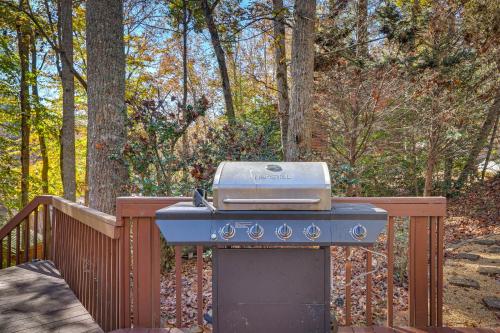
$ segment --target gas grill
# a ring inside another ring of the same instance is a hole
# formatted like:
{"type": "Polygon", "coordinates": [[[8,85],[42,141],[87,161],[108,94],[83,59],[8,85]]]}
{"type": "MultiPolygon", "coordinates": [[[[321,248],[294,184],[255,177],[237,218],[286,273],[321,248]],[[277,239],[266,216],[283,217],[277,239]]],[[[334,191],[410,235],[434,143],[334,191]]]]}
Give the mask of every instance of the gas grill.
{"type": "Polygon", "coordinates": [[[223,162],[218,167],[213,184],[213,202],[209,202],[202,191],[195,191],[193,203],[179,203],[157,211],[157,225],[169,245],[203,245],[213,247],[213,324],[215,333],[244,332],[330,332],[330,245],[366,246],[374,243],[386,224],[387,212],[370,204],[332,204],[330,177],[326,164],[321,162],[223,162]]]}

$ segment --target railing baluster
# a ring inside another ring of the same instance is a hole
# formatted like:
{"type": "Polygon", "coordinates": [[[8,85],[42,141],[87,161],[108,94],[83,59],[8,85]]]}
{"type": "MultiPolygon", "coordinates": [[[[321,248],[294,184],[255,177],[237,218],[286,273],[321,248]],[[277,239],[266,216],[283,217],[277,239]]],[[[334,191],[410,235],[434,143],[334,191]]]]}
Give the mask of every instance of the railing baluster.
{"type": "Polygon", "coordinates": [[[84,243],[83,261],[83,304],[88,310],[90,306],[89,303],[89,279],[90,275],[89,264],[89,252],[90,244],[89,229],[87,226],[83,226],[84,231],[83,232],[83,245],[84,243]]]}
{"type": "Polygon", "coordinates": [[[437,224],[437,219],[434,217],[430,217],[429,234],[430,240],[429,244],[430,248],[429,250],[430,254],[430,273],[429,277],[430,281],[430,326],[436,326],[436,317],[437,313],[436,302],[437,297],[436,293],[437,285],[437,274],[436,259],[437,246],[436,242],[437,238],[437,232],[436,228],[437,224]]]}
{"type": "Polygon", "coordinates": [[[442,312],[443,306],[443,278],[444,256],[444,222],[443,217],[439,216],[437,219],[437,301],[437,327],[443,327],[443,316],[442,312]]]}
{"type": "Polygon", "coordinates": [[[20,240],[21,234],[20,225],[17,225],[16,228],[16,265],[19,265],[20,263],[20,240]]]}
{"type": "Polygon", "coordinates": [[[96,274],[96,232],[93,230],[91,230],[91,241],[90,245],[91,249],[91,271],[90,292],[91,306],[90,306],[92,317],[96,318],[97,301],[95,292],[96,274]]]}
{"type": "Polygon", "coordinates": [[[61,228],[62,220],[61,213],[58,209],[56,212],[56,216],[55,220],[56,224],[56,241],[54,242],[53,253],[55,253],[56,259],[57,257],[57,262],[56,266],[61,268],[62,262],[62,251],[56,251],[56,246],[60,249],[62,248],[61,239],[61,228]]]}
{"type": "Polygon", "coordinates": [[[386,250],[387,248],[387,326],[392,327],[393,325],[393,283],[394,261],[394,217],[390,216],[388,220],[386,250]]]}
{"type": "Polygon", "coordinates": [[[95,282],[96,290],[96,298],[97,302],[96,315],[96,321],[101,323],[102,319],[102,302],[100,290],[102,275],[102,269],[100,263],[102,259],[101,239],[100,234],[101,233],[97,233],[96,236],[96,284],[95,282]]]}
{"type": "MultiPolygon", "coordinates": [[[[366,318],[366,322],[368,326],[372,326],[372,273],[370,273],[372,270],[372,253],[370,252],[366,252],[367,256],[366,265],[366,269],[367,273],[366,278],[366,312],[365,310],[366,318]]],[[[370,245],[369,249],[371,250],[372,248],[370,245]]]]}
{"type": "Polygon", "coordinates": [[[121,293],[119,305],[119,310],[118,327],[131,327],[131,320],[130,316],[131,310],[130,277],[130,273],[131,269],[134,277],[135,275],[135,266],[131,268],[131,250],[130,241],[131,237],[130,230],[130,224],[133,219],[125,218],[123,221],[123,229],[122,236],[119,241],[120,246],[119,251],[119,255],[120,261],[118,265],[120,286],[118,287],[121,293]]]}
{"type": "Polygon", "coordinates": [[[33,244],[34,242],[34,250],[33,255],[34,259],[37,259],[38,257],[38,234],[38,208],[36,208],[34,212],[34,225],[33,229],[34,239],[33,244]]]}
{"type": "Polygon", "coordinates": [[[104,239],[103,235],[99,233],[98,237],[99,247],[99,255],[97,265],[98,263],[99,271],[98,296],[99,301],[100,305],[99,308],[99,312],[100,320],[99,321],[101,324],[105,322],[104,311],[104,299],[105,277],[104,254],[104,239]]]}
{"type": "Polygon", "coordinates": [[[182,295],[182,275],[181,277],[182,271],[182,257],[181,259],[182,251],[182,246],[175,246],[175,283],[176,305],[176,327],[181,329],[182,325],[182,309],[181,311],[182,303],[181,297],[182,295]]]}
{"type": "Polygon", "coordinates": [[[345,306],[345,323],[347,326],[351,325],[351,286],[352,264],[350,258],[350,251],[351,251],[349,246],[345,246],[345,261],[346,259],[345,266],[345,299],[346,297],[345,306]]]}
{"type": "Polygon", "coordinates": [[[43,222],[42,220],[43,226],[43,259],[46,260],[48,259],[48,252],[47,254],[48,246],[48,234],[47,230],[48,226],[48,213],[49,215],[48,209],[48,205],[44,203],[43,208],[43,222]]]}
{"type": "Polygon", "coordinates": [[[113,330],[117,328],[116,323],[116,315],[117,311],[116,300],[116,287],[118,284],[118,280],[116,274],[116,248],[118,241],[116,240],[111,240],[110,253],[110,301],[111,299],[110,308],[110,330],[113,330]]]}
{"type": "Polygon", "coordinates": [[[11,265],[11,244],[12,239],[11,232],[9,232],[7,238],[7,267],[10,267],[11,265]]]}
{"type": "Polygon", "coordinates": [[[58,267],[58,255],[59,253],[55,251],[56,243],[57,245],[59,240],[58,237],[59,228],[58,221],[59,212],[57,209],[53,208],[52,217],[51,238],[50,249],[51,247],[50,253],[51,251],[50,255],[56,267],[58,267]]]}
{"type": "MultiPolygon", "coordinates": [[[[133,316],[133,325],[138,327],[139,313],[139,307],[138,303],[139,297],[139,290],[138,286],[139,274],[138,252],[139,250],[138,227],[139,219],[132,220],[132,234],[133,238],[132,243],[133,253],[131,257],[133,269],[133,298],[134,302],[131,303],[133,316]]],[[[126,276],[123,278],[127,278],[126,276]]]]}
{"type": "Polygon", "coordinates": [[[74,287],[73,280],[73,273],[72,275],[74,265],[72,264],[74,263],[73,258],[73,252],[72,250],[74,242],[73,241],[73,229],[71,223],[70,217],[66,214],[65,215],[65,226],[67,229],[67,241],[66,245],[65,250],[67,253],[67,263],[66,280],[72,289],[74,287]]]}
{"type": "Polygon", "coordinates": [[[200,327],[203,323],[203,267],[203,246],[198,246],[196,247],[197,253],[197,322],[200,327]]]}
{"type": "Polygon", "coordinates": [[[105,252],[104,250],[105,258],[105,287],[105,297],[104,295],[105,303],[105,311],[104,316],[105,320],[104,327],[105,331],[109,331],[111,329],[110,322],[110,312],[112,304],[110,285],[111,287],[111,269],[110,254],[111,250],[110,245],[110,239],[107,237],[105,237],[105,252]]]}
{"type": "Polygon", "coordinates": [[[83,278],[84,262],[85,258],[83,253],[84,245],[84,234],[85,228],[84,230],[85,225],[81,223],[78,223],[78,259],[77,257],[78,263],[78,292],[80,296],[79,297],[83,304],[84,295],[83,282],[83,278]]]}
{"type": "MultiPolygon", "coordinates": [[[[113,309],[115,309],[111,312],[113,315],[113,325],[112,329],[116,329],[120,327],[120,295],[125,293],[124,292],[120,293],[120,240],[116,239],[112,242],[114,243],[113,252],[112,258],[113,258],[112,262],[113,268],[113,275],[111,278],[113,285],[113,309]]],[[[122,235],[123,238],[123,232],[122,235]]]]}
{"type": "Polygon", "coordinates": [[[29,261],[29,257],[30,237],[30,215],[28,215],[24,222],[25,227],[24,228],[25,235],[24,236],[24,261],[27,262],[29,261]]]}
{"type": "Polygon", "coordinates": [[[66,229],[66,219],[65,214],[61,213],[61,221],[60,225],[61,233],[60,242],[60,246],[59,248],[61,252],[61,264],[60,262],[61,273],[63,277],[66,277],[66,258],[67,254],[66,247],[67,236],[66,229]]]}
{"type": "Polygon", "coordinates": [[[160,327],[161,323],[160,322],[161,311],[160,310],[160,295],[161,291],[160,288],[161,278],[160,280],[161,272],[161,253],[160,234],[160,230],[154,222],[154,218],[150,218],[148,222],[149,223],[150,235],[151,235],[150,248],[151,275],[149,277],[151,288],[150,294],[151,296],[151,315],[150,320],[153,328],[160,327]]]}
{"type": "MultiPolygon", "coordinates": [[[[78,251],[78,238],[81,236],[78,232],[78,225],[81,224],[73,219],[74,218],[69,217],[70,222],[69,224],[72,231],[71,254],[72,252],[72,268],[71,272],[72,278],[72,284],[73,284],[72,288],[77,294],[78,290],[77,275],[79,264],[78,251]]],[[[79,298],[79,293],[78,296],[79,298]]]]}
{"type": "Polygon", "coordinates": [[[3,267],[3,251],[4,253],[3,248],[3,239],[0,239],[0,269],[4,268],[3,267]]]}
{"type": "Polygon", "coordinates": [[[427,244],[428,236],[427,229],[429,217],[423,216],[419,216],[410,218],[410,275],[411,277],[409,286],[410,294],[409,306],[410,316],[410,325],[420,327],[429,326],[428,314],[429,300],[428,290],[429,286],[428,275],[428,248],[427,244]]]}

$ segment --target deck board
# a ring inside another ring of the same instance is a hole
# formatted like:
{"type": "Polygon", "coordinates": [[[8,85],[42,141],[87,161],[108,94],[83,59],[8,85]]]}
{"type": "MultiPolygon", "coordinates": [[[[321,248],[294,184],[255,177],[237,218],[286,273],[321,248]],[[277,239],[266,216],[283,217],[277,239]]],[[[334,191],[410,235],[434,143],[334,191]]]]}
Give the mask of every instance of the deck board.
{"type": "Polygon", "coordinates": [[[48,261],[38,261],[7,268],[0,270],[0,332],[44,333],[49,332],[103,332],[88,312],[78,300],[52,263],[48,261]]]}

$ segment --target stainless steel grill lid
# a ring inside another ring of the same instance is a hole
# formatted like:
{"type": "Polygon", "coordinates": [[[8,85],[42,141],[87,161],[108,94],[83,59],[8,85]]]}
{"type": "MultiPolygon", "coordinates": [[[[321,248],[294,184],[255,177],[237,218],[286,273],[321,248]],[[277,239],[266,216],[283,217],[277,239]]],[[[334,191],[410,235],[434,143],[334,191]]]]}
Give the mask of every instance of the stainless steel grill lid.
{"type": "Polygon", "coordinates": [[[218,210],[331,210],[331,188],[330,177],[327,165],[323,162],[223,162],[219,166],[215,175],[213,185],[213,204],[218,210]]]}

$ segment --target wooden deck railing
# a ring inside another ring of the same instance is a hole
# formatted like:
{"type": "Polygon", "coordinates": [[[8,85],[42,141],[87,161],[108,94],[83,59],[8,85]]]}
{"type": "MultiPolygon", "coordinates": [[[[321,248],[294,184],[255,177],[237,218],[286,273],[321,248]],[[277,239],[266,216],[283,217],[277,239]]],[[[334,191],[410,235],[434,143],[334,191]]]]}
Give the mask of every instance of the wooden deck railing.
{"type": "Polygon", "coordinates": [[[0,228],[0,269],[4,267],[9,267],[14,264],[15,265],[35,259],[47,259],[50,255],[48,246],[50,237],[49,206],[52,201],[52,196],[39,196],[32,201],[10,220],[4,227],[0,228]]]}
{"type": "MultiPolygon", "coordinates": [[[[412,197],[410,198],[333,198],[332,202],[371,203],[387,210],[389,215],[385,248],[387,253],[387,315],[386,326],[393,326],[395,317],[393,301],[394,297],[394,241],[394,225],[396,217],[409,217],[409,240],[408,244],[409,274],[409,320],[408,325],[417,327],[434,326],[442,326],[443,272],[443,218],[446,214],[446,199],[441,197],[412,197]]],[[[160,198],[129,197],[117,199],[117,220],[124,227],[125,237],[123,243],[124,259],[123,274],[128,273],[128,266],[132,272],[133,280],[123,279],[121,288],[126,292],[132,289],[132,294],[124,296],[123,313],[124,323],[127,328],[132,324],[137,327],[158,327],[160,319],[160,235],[154,219],[156,210],[173,204],[177,202],[191,200],[187,198],[160,198]]],[[[182,264],[181,255],[183,247],[175,246],[176,326],[181,328],[182,298],[181,268],[182,264]]],[[[351,309],[353,304],[350,283],[352,276],[352,262],[345,260],[345,318],[342,318],[345,325],[353,325],[351,309]]],[[[197,323],[202,324],[202,271],[203,267],[202,248],[197,246],[197,323]]],[[[373,325],[372,274],[367,274],[365,281],[366,287],[365,325],[373,325]]],[[[372,255],[369,251],[366,258],[366,270],[370,271],[372,264],[372,255]]],[[[345,248],[346,258],[349,258],[350,248],[345,248]]]]}
{"type": "MultiPolygon", "coordinates": [[[[111,216],[57,197],[41,196],[35,199],[0,229],[0,268],[37,258],[53,260],[70,287],[101,327],[107,331],[117,328],[136,327],[146,327],[151,328],[160,326],[160,233],[154,222],[156,210],[190,198],[157,198],[129,197],[117,199],[117,217],[111,216]]],[[[386,296],[387,326],[393,326],[395,317],[393,301],[394,297],[394,259],[398,254],[394,253],[395,235],[395,219],[399,217],[409,217],[409,239],[408,243],[409,275],[408,325],[417,327],[432,326],[442,326],[443,284],[443,218],[446,213],[446,198],[332,198],[333,202],[369,202],[390,212],[384,248],[387,253],[386,296]]],[[[175,250],[176,326],[181,327],[182,303],[182,248],[178,246],[175,250]]],[[[352,278],[352,262],[345,260],[345,317],[340,319],[347,325],[354,325],[351,309],[353,301],[349,282],[352,278]]],[[[202,273],[203,267],[202,248],[197,246],[197,322],[202,324],[202,273]]],[[[372,274],[367,274],[365,280],[366,288],[365,325],[373,325],[372,274]]],[[[368,251],[365,270],[370,271],[373,256],[368,251]]],[[[348,259],[351,249],[345,248],[345,254],[348,259]]]]}
{"type": "Polygon", "coordinates": [[[123,318],[119,317],[118,305],[122,303],[122,294],[120,288],[120,260],[119,251],[122,228],[116,224],[115,217],[94,210],[58,197],[48,196],[41,196],[36,198],[25,207],[0,230],[0,268],[14,264],[18,264],[34,259],[51,259],[71,289],[100,326],[107,331],[123,326],[123,318]],[[43,244],[42,251],[37,251],[39,243],[43,244]],[[15,242],[15,250],[11,247],[15,242]]]}

